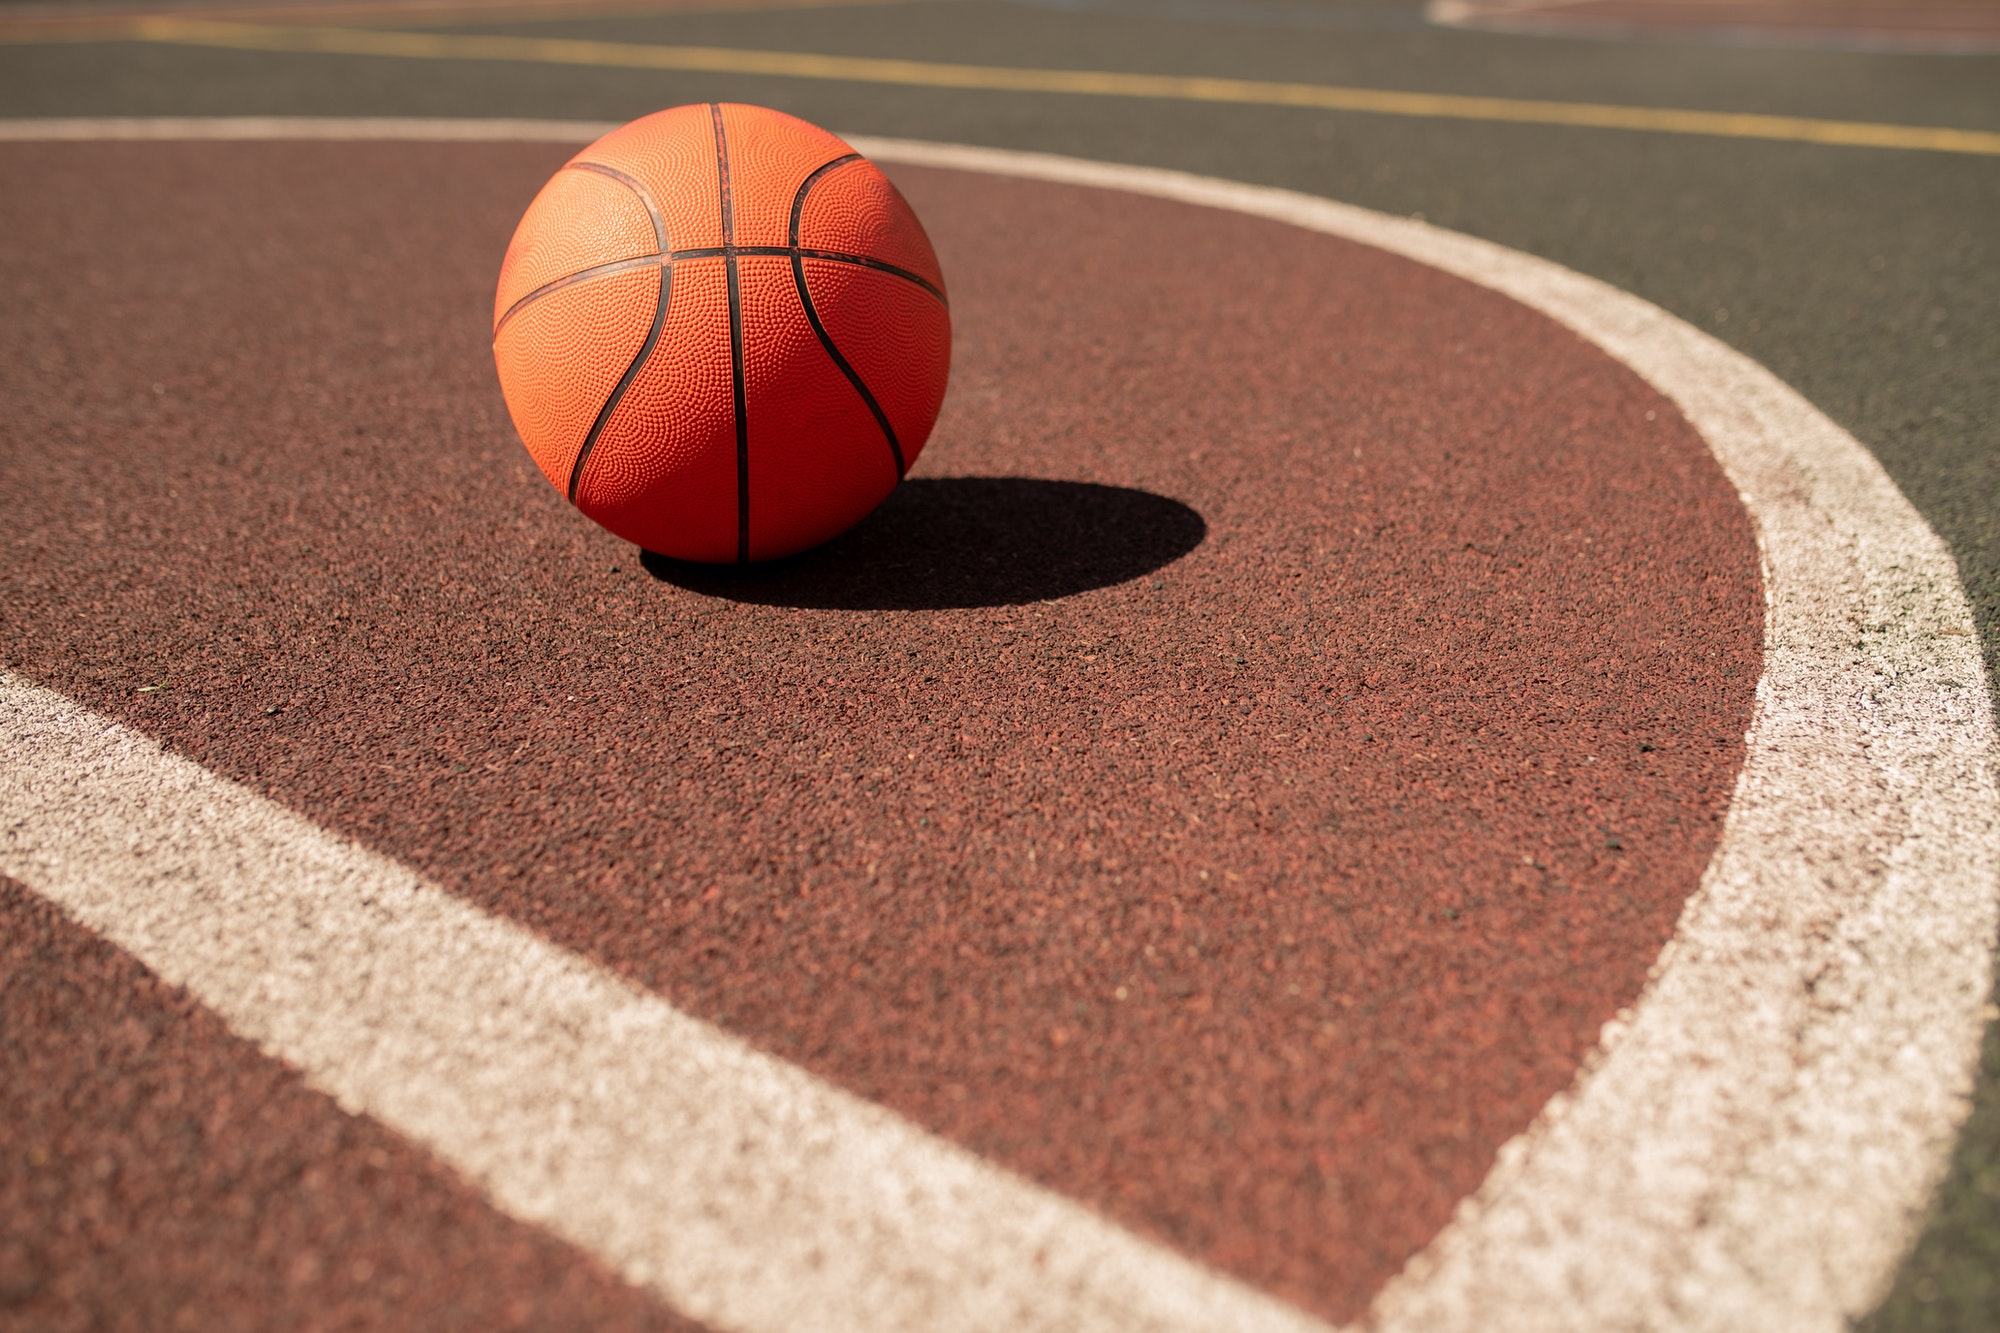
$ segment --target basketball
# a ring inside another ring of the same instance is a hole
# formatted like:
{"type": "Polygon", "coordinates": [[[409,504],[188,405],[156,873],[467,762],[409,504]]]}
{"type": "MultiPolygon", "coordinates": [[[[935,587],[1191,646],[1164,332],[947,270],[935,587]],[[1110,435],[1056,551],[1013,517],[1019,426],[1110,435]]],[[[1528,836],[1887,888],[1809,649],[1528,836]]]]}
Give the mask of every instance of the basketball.
{"type": "Polygon", "coordinates": [[[723,103],[682,106],[641,118],[598,139],[559,170],[527,208],[502,263],[494,311],[494,353],[502,390],[515,428],[543,473],[584,515],[645,550],[688,561],[747,564],[815,547],[858,523],[892,491],[922,450],[941,404],[950,364],[950,325],[943,277],[924,228],[890,180],[839,138],[800,119],[761,107],[723,103]]]}

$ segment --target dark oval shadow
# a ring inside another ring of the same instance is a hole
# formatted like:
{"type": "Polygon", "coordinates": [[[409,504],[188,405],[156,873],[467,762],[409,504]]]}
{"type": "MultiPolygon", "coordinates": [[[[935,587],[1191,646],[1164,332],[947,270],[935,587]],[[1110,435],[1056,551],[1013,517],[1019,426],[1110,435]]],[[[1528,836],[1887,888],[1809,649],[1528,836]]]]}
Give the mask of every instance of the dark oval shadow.
{"type": "Polygon", "coordinates": [[[692,591],[743,602],[814,609],[936,609],[1025,604],[1105,587],[1149,574],[1190,551],[1204,539],[1208,528],[1199,514],[1180,502],[1137,489],[1080,482],[1002,477],[906,479],[876,511],[851,531],[817,549],[786,559],[747,567],[693,564],[646,552],[640,562],[655,578],[692,591]]]}

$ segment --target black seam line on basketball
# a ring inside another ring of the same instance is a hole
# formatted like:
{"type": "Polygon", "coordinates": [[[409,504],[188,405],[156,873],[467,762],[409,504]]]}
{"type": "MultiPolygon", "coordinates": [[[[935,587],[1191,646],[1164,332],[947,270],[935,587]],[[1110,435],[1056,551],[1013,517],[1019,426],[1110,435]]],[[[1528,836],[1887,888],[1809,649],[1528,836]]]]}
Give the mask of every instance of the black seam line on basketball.
{"type": "Polygon", "coordinates": [[[564,168],[586,171],[601,175],[623,185],[636,195],[648,213],[655,233],[656,251],[662,253],[669,252],[670,242],[662,212],[650,191],[643,183],[626,173],[615,168],[589,161],[573,161],[564,168]]]}
{"type": "Polygon", "coordinates": [[[656,348],[666,318],[671,292],[672,264],[661,264],[660,269],[660,284],[655,315],[645,341],[600,409],[573,463],[567,486],[567,497],[573,505],[577,502],[581,477],[597,441],[625,394],[656,348]]]}
{"type": "Polygon", "coordinates": [[[876,421],[890,447],[899,482],[906,474],[906,461],[896,433],[882,408],[857,371],[839,350],[818,314],[805,275],[804,258],[799,249],[802,210],[811,188],[828,172],[859,156],[855,155],[827,163],[809,175],[797,189],[791,211],[789,238],[792,243],[791,266],[797,294],[810,325],[827,354],[853,387],[876,421]]]}
{"type": "MultiPolygon", "coordinates": [[[[667,262],[724,257],[724,247],[701,247],[660,254],[652,254],[607,262],[546,283],[521,297],[503,313],[493,329],[495,337],[521,309],[548,295],[580,283],[667,262]]],[[[834,251],[799,249],[795,252],[809,259],[872,269],[909,282],[924,289],[949,308],[945,294],[919,275],[870,257],[834,251]]],[[[789,257],[795,253],[790,246],[759,246],[734,248],[736,255],[789,257]]]]}
{"type": "MultiPolygon", "coordinates": [[[[655,314],[645,341],[601,407],[573,462],[565,494],[573,505],[577,502],[581,478],[598,439],[631,385],[656,348],[664,323],[670,298],[672,265],[670,260],[660,265],[660,282],[655,314]]],[[[566,167],[598,174],[625,187],[637,197],[647,212],[655,234],[656,250],[662,254],[670,249],[670,241],[661,210],[647,187],[629,174],[603,164],[585,161],[572,161],[566,167]]]]}
{"type": "MultiPolygon", "coordinates": [[[[921,288],[948,308],[948,298],[940,288],[916,273],[871,257],[799,247],[789,252],[807,258],[863,267],[901,279],[921,288]]],[[[746,249],[738,253],[752,253],[746,249]]]]}
{"type": "Polygon", "coordinates": [[[906,474],[906,461],[897,436],[886,414],[858,372],[841,353],[817,313],[806,279],[802,257],[795,251],[792,256],[792,267],[795,284],[803,309],[814,332],[827,354],[850,383],[876,421],[890,447],[899,482],[906,474]]]}
{"type": "Polygon", "coordinates": [[[844,166],[864,160],[861,154],[850,152],[823,163],[805,178],[796,191],[789,218],[788,241],[795,258],[801,252],[816,258],[836,259],[842,262],[855,263],[895,275],[922,287],[948,306],[944,293],[939,287],[913,272],[869,257],[804,248],[802,240],[802,223],[803,207],[812,188],[826,175],[844,166]]]}
{"type": "Polygon", "coordinates": [[[675,260],[708,258],[729,255],[759,257],[790,257],[798,254],[806,258],[868,268],[901,279],[921,288],[943,303],[949,305],[943,291],[918,274],[872,257],[848,253],[791,246],[725,246],[673,251],[670,257],[675,260]]]}
{"type": "Polygon", "coordinates": [[[747,412],[739,269],[734,243],[731,185],[725,128],[720,103],[710,103],[717,158],[720,209],[730,329],[738,482],[738,564],[748,564],[750,499],[747,412]]]}
{"type": "Polygon", "coordinates": [[[861,160],[861,154],[851,152],[827,161],[810,173],[797,188],[790,212],[788,235],[790,245],[794,250],[801,246],[802,216],[803,206],[810,191],[824,176],[841,167],[861,160]]]}
{"type": "Polygon", "coordinates": [[[512,318],[522,309],[544,297],[569,287],[599,278],[659,265],[664,261],[670,262],[673,256],[664,256],[656,253],[603,263],[546,283],[524,295],[515,302],[501,315],[494,328],[495,338],[512,318]]]}

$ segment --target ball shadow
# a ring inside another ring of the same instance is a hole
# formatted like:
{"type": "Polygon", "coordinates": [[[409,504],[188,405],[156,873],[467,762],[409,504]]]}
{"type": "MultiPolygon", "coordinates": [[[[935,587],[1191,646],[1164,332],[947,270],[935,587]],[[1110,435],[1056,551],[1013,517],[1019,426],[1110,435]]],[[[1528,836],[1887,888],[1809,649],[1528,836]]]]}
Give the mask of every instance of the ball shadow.
{"type": "Polygon", "coordinates": [[[645,551],[640,562],[656,579],[699,593],[749,603],[816,609],[901,610],[1015,605],[1054,599],[1143,577],[1189,552],[1206,537],[1206,523],[1196,511],[1177,501],[1134,488],[1005,476],[907,479],[867,520],[834,541],[798,556],[748,567],[693,564],[645,551]]]}

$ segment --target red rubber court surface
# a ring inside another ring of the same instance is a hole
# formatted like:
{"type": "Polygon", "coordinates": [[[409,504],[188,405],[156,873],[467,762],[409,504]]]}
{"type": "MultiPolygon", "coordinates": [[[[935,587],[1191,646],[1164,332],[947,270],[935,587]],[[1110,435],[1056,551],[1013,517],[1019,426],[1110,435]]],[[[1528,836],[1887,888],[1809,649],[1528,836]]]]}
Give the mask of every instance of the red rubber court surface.
{"type": "MultiPolygon", "coordinates": [[[[930,229],[950,284],[957,356],[944,416],[911,481],[855,535],[782,568],[728,575],[645,561],[571,512],[511,436],[486,349],[493,273],[519,211],[568,151],[547,146],[286,144],[7,145],[4,262],[12,318],[0,330],[11,556],[0,569],[10,665],[784,1056],[1152,1236],[1330,1318],[1349,1318],[1445,1221],[1636,993],[1710,855],[1739,762],[1759,666],[1760,590],[1749,522],[1701,441],[1666,401],[1596,349],[1503,297],[1376,251],[1243,216],[1069,187],[908,168],[892,172],[930,229]]],[[[469,1292],[494,1284],[521,1229],[491,1215],[456,1230],[463,1188],[411,1167],[429,1225],[464,1237],[453,1276],[469,1292]]],[[[211,1116],[186,1152],[152,1164],[180,1179],[295,1132],[268,1120],[211,1116]]],[[[92,1012],[117,1013],[146,983],[107,964],[11,984],[71,987],[92,1012]]],[[[343,1219],[401,1215],[400,1193],[343,1168],[318,1187],[343,1219]]],[[[67,1079],[58,1008],[28,1000],[14,1042],[67,1079]]],[[[581,1283],[611,1316],[622,1297],[580,1259],[526,1284],[520,1309],[581,1283]]],[[[195,1224],[150,1235],[160,1271],[190,1271],[207,1237],[195,1224]]],[[[88,1203],[81,1185],[7,1214],[16,1237],[88,1203]]],[[[71,1319],[77,1299],[47,1285],[18,1309],[71,1319]]],[[[11,1172],[38,1130],[7,1117],[11,1172]]],[[[238,1049],[243,1078],[283,1081],[238,1049]]],[[[48,950],[90,950],[47,923],[48,950]]]]}
{"type": "Polygon", "coordinates": [[[475,1189],[372,1120],[349,1115],[224,1027],[217,1018],[11,881],[0,880],[0,1023],[10,1075],[0,1086],[11,1168],[0,1175],[0,1211],[9,1221],[0,1246],[0,1328],[293,1329],[410,1326],[473,1329],[568,1326],[598,1329],[690,1328],[571,1248],[486,1206],[475,1189]]]}

